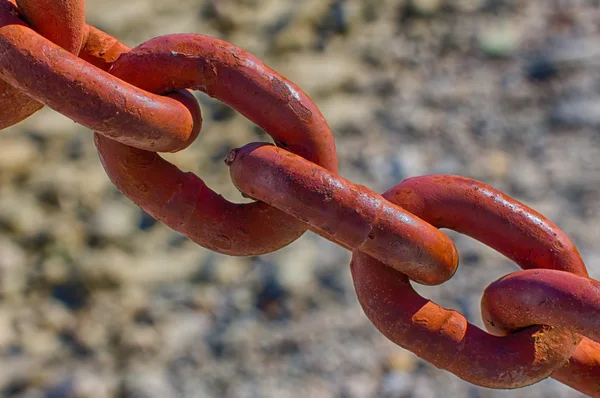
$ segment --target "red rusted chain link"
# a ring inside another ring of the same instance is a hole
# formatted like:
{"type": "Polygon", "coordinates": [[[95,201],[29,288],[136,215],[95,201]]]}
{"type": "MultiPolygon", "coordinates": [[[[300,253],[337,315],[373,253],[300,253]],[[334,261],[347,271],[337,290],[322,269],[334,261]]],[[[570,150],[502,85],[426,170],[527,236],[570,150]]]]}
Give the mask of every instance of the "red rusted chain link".
{"type": "Polygon", "coordinates": [[[600,302],[600,282],[573,274],[554,270],[525,270],[508,275],[489,285],[484,293],[482,300],[482,316],[486,327],[489,331],[499,335],[506,335],[512,331],[536,324],[553,325],[572,330],[586,337],[579,346],[567,366],[559,370],[551,375],[589,395],[600,395],[600,342],[600,302]]]}
{"type": "Polygon", "coordinates": [[[561,271],[551,270],[526,270],[507,275],[487,287],[482,299],[482,315],[487,329],[496,334],[505,334],[535,324],[555,325],[571,329],[596,341],[600,341],[600,317],[596,316],[600,311],[600,282],[561,271]]]}
{"type": "MultiPolygon", "coordinates": [[[[384,335],[428,361],[472,383],[491,388],[518,388],[540,381],[565,364],[581,340],[568,325],[526,318],[520,328],[536,325],[548,326],[530,328],[502,337],[490,335],[468,323],[463,316],[453,311],[448,311],[423,298],[411,288],[407,274],[412,280],[431,282],[412,265],[414,261],[432,274],[439,270],[431,267],[429,259],[442,255],[435,250],[450,250],[445,246],[426,245],[432,238],[427,222],[434,227],[452,229],[475,238],[509,257],[523,268],[537,268],[568,271],[581,281],[588,281],[586,268],[575,246],[559,228],[540,214],[489,186],[471,179],[454,176],[428,176],[409,179],[386,192],[382,197],[279,148],[263,144],[251,144],[231,152],[227,160],[233,182],[243,193],[292,214],[321,231],[355,249],[351,269],[359,300],[367,316],[384,335]],[[382,226],[382,220],[386,223],[395,222],[400,233],[395,239],[383,240],[388,247],[381,247],[381,252],[369,252],[364,243],[389,233],[389,225],[382,226]],[[346,231],[357,234],[355,244],[349,243],[346,231]],[[408,263],[396,262],[395,255],[408,263]]],[[[600,291],[588,288],[588,296],[580,296],[591,310],[576,312],[579,316],[594,313],[600,300],[600,291]]],[[[600,388],[600,379],[577,387],[583,390],[600,388]]],[[[537,309],[527,303],[532,313],[537,309]]],[[[510,303],[510,295],[504,297],[510,303]]]]}
{"type": "Polygon", "coordinates": [[[66,50],[76,55],[78,55],[88,28],[85,22],[85,9],[83,0],[74,1],[56,0],[15,0],[19,9],[19,13],[29,26],[42,36],[66,50]]]}
{"type": "Polygon", "coordinates": [[[343,243],[347,248],[360,250],[382,261],[410,276],[413,280],[430,285],[439,284],[449,279],[454,273],[458,264],[458,257],[455,246],[447,236],[429,224],[387,201],[379,194],[345,180],[340,176],[277,147],[265,144],[250,144],[238,150],[232,151],[226,161],[229,165],[233,182],[240,191],[253,198],[267,203],[289,214],[314,227],[314,231],[328,236],[334,241],[343,243]]]}
{"type": "MultiPolygon", "coordinates": [[[[337,158],[332,135],[323,116],[311,100],[296,86],[270,69],[250,54],[223,41],[199,35],[172,35],[146,43],[111,65],[111,73],[123,79],[139,79],[133,82],[146,90],[164,93],[191,86],[218,98],[239,111],[267,131],[281,145],[333,170],[337,170],[337,158]]],[[[175,150],[190,144],[168,130],[181,125],[175,108],[168,106],[180,104],[138,89],[66,53],[22,24],[10,25],[16,16],[8,15],[0,20],[0,44],[6,48],[0,67],[3,78],[71,118],[116,140],[142,149],[175,150]],[[174,135],[178,146],[171,147],[174,135]]],[[[307,230],[304,224],[264,204],[239,205],[230,203],[208,189],[194,190],[202,181],[188,174],[178,179],[169,163],[156,161],[150,166],[148,159],[161,159],[153,153],[122,147],[97,137],[96,141],[105,167],[113,182],[135,202],[158,219],[202,245],[217,251],[234,255],[262,254],[287,245],[307,230]],[[150,190],[155,184],[157,169],[171,171],[172,191],[161,188],[150,190]],[[114,152],[105,153],[106,148],[114,148],[114,152]]],[[[95,40],[84,47],[90,58],[105,62],[107,49],[115,57],[127,48],[90,29],[90,36],[95,40]]],[[[187,139],[194,139],[200,127],[199,110],[190,109],[196,124],[187,139]]]]}
{"type": "MultiPolygon", "coordinates": [[[[200,35],[170,35],[154,39],[141,45],[118,59],[111,68],[111,73],[148,90],[170,91],[185,87],[201,90],[239,111],[266,131],[280,145],[332,171],[337,171],[337,158],[332,134],[324,118],[314,103],[295,85],[269,68],[252,55],[224,41],[200,35]]],[[[239,204],[231,203],[211,190],[195,175],[183,172],[154,153],[137,150],[96,135],[96,144],[103,164],[111,180],[124,194],[154,217],[203,246],[219,252],[234,255],[256,255],[274,251],[292,242],[306,231],[307,225],[264,203],[239,204]],[[161,188],[152,188],[157,180],[161,182],[161,188]]]]}
{"type": "Polygon", "coordinates": [[[492,388],[520,388],[550,376],[587,394],[600,397],[600,283],[588,278],[587,270],[575,246],[561,230],[542,215],[497,190],[476,180],[455,176],[427,176],[408,179],[381,195],[338,176],[334,138],[320,110],[301,89],[274,71],[252,55],[225,41],[197,34],[180,34],[157,37],[131,49],[106,33],[85,24],[83,0],[0,0],[0,129],[21,121],[45,104],[92,130],[103,167],[117,188],[146,212],[206,248],[229,255],[259,255],[288,245],[309,229],[354,252],[350,268],[359,301],[367,317],[390,340],[471,383],[492,388]],[[155,153],[182,150],[198,137],[202,119],[198,103],[187,89],[200,90],[234,108],[269,133],[277,146],[254,142],[231,152],[226,160],[234,184],[255,203],[233,204],[208,188],[198,176],[180,170],[155,153]],[[453,277],[458,265],[458,253],[451,239],[438,229],[449,228],[472,237],[502,253],[524,269],[499,279],[487,288],[482,298],[482,317],[491,335],[468,323],[462,314],[444,309],[415,293],[410,281],[436,286],[453,277]]]}
{"type": "Polygon", "coordinates": [[[88,26],[88,34],[85,39],[84,44],[80,53],[80,58],[105,71],[108,71],[112,65],[118,58],[121,54],[131,50],[129,47],[121,43],[114,37],[92,26],[88,26]]]}
{"type": "MultiPolygon", "coordinates": [[[[71,1],[57,0],[18,0],[17,2],[20,8],[20,12],[36,30],[40,34],[59,46],[72,53],[77,55],[87,30],[85,23],[84,0],[71,1]]],[[[42,104],[36,101],[29,96],[0,79],[0,121],[0,129],[6,128],[23,120],[42,108],[42,104]]],[[[16,17],[15,1],[0,0],[0,14],[4,15],[13,14],[11,20],[15,23],[20,23],[16,17]]]]}
{"type": "Polygon", "coordinates": [[[577,348],[575,352],[571,357],[566,365],[555,371],[552,375],[553,378],[573,388],[591,396],[596,397],[600,396],[600,349],[598,343],[584,338],[577,348]]]}
{"type": "Polygon", "coordinates": [[[337,172],[337,157],[333,136],[322,114],[314,103],[300,88],[267,66],[251,54],[225,41],[198,34],[175,34],[160,37],[147,41],[122,56],[111,68],[111,73],[145,90],[170,92],[185,87],[199,90],[235,109],[268,133],[278,145],[333,172],[337,172]]]}
{"type": "Polygon", "coordinates": [[[176,99],[182,98],[180,93],[171,94],[172,98],[160,96],[137,88],[99,69],[62,49],[41,36],[22,23],[13,13],[1,12],[0,17],[0,75],[5,81],[62,114],[87,127],[121,142],[145,149],[161,151],[176,151],[187,147],[196,137],[200,129],[201,119],[197,103],[188,101],[184,104],[176,99]]]}

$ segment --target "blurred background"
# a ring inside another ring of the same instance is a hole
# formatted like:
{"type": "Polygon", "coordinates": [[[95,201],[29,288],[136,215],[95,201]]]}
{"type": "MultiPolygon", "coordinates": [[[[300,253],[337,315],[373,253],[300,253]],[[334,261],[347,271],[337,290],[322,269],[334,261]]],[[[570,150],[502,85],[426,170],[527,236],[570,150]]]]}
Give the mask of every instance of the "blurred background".
{"type": "MultiPolygon", "coordinates": [[[[0,135],[0,396],[21,398],[190,397],[337,397],[580,397],[576,392],[551,379],[515,392],[478,388],[428,364],[385,339],[366,319],[356,299],[349,272],[350,253],[310,233],[285,249],[257,258],[237,258],[213,254],[157,223],[116,191],[102,169],[89,131],[47,108],[0,135]]],[[[221,38],[249,51],[302,88],[320,107],[336,136],[341,175],[381,193],[406,178],[430,173],[451,173],[475,178],[502,190],[547,216],[569,235],[582,253],[592,277],[600,278],[600,183],[600,80],[599,1],[421,0],[87,0],[87,21],[133,47],[160,34],[199,33],[221,38]]],[[[193,171],[229,200],[240,200],[223,161],[230,149],[270,138],[235,111],[199,93],[204,120],[201,136],[189,149],[166,157],[185,170],[193,171]]],[[[439,287],[416,289],[445,307],[458,310],[480,328],[479,300],[486,285],[517,268],[508,259],[466,236],[450,234],[459,249],[461,264],[455,278],[439,287]]]]}

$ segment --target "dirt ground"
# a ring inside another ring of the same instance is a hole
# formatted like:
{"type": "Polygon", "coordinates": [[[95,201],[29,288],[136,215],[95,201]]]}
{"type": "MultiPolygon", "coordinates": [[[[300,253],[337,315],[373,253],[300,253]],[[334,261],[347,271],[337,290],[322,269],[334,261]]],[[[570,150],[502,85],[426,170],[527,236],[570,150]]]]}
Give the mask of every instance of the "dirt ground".
{"type": "MultiPolygon", "coordinates": [[[[98,159],[90,131],[46,108],[29,119],[1,133],[0,174],[0,395],[24,398],[187,397],[268,398],[319,397],[577,397],[581,395],[551,379],[521,390],[497,391],[476,387],[432,366],[385,339],[368,321],[357,302],[349,271],[350,253],[310,233],[279,252],[259,257],[241,258],[213,254],[156,222],[113,188],[98,159]]],[[[599,1],[499,0],[179,0],[87,0],[87,21],[133,47],[160,34],[199,33],[224,39],[252,53],[298,85],[318,104],[335,134],[342,176],[381,192],[409,177],[440,172],[472,177],[500,189],[549,217],[573,239],[593,276],[600,279],[600,72],[599,1]]],[[[268,137],[238,113],[199,93],[204,121],[201,136],[188,150],[164,156],[182,168],[196,173],[228,199],[240,200],[223,161],[229,150],[253,141],[267,141],[268,137]]],[[[452,232],[462,262],[454,279],[438,287],[417,287],[418,291],[445,307],[461,311],[474,324],[482,328],[478,301],[488,283],[518,268],[507,259],[470,238],[452,232]]]]}

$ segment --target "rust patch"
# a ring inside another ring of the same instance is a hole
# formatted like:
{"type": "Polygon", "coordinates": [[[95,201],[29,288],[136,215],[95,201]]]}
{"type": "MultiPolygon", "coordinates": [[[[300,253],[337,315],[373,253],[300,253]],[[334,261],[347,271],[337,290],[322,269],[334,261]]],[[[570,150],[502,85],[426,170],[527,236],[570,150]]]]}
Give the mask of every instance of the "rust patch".
{"type": "Polygon", "coordinates": [[[312,120],[312,112],[302,103],[298,92],[292,88],[279,77],[274,75],[271,79],[271,84],[274,92],[280,100],[289,106],[297,117],[303,122],[307,123],[312,120]]]}

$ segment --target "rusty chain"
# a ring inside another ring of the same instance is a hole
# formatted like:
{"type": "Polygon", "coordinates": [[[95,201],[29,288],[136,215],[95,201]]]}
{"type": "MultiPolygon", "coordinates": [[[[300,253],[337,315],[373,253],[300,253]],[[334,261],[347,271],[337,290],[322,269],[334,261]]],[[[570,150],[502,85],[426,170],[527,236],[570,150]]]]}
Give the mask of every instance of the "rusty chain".
{"type": "Polygon", "coordinates": [[[111,36],[85,23],[84,0],[0,0],[0,129],[18,123],[46,105],[95,132],[95,142],[102,163],[111,181],[123,194],[155,218],[204,247],[220,253],[232,255],[260,255],[287,246],[309,229],[353,252],[351,271],[358,299],[367,317],[386,337],[429,362],[473,384],[496,389],[520,388],[552,377],[590,396],[600,397],[600,283],[588,277],[587,270],[575,246],[561,230],[542,215],[486,184],[467,178],[448,175],[432,175],[408,179],[381,195],[337,175],[337,157],[332,133],[319,109],[299,87],[281,76],[249,53],[225,41],[197,34],[180,34],[157,37],[131,50],[111,36]],[[242,193],[257,201],[247,204],[233,204],[208,188],[198,176],[183,172],[155,152],[174,152],[186,148],[197,138],[203,121],[198,103],[187,89],[200,90],[228,105],[265,130],[277,145],[253,143],[232,151],[226,159],[233,182],[242,193]],[[467,322],[462,314],[444,309],[417,294],[409,281],[435,286],[451,279],[458,265],[458,253],[451,239],[438,229],[451,229],[474,238],[512,259],[522,269],[490,284],[482,297],[482,315],[489,334],[467,322]]]}

